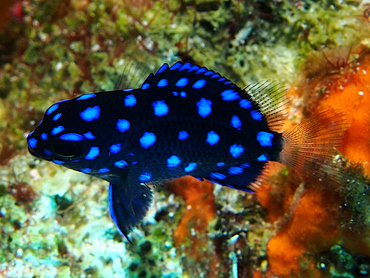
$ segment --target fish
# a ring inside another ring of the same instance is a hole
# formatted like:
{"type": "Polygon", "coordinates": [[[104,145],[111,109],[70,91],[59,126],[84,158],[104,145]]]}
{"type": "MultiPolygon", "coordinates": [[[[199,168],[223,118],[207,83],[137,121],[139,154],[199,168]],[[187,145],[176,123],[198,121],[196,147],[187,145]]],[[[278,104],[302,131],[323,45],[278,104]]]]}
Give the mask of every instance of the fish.
{"type": "Polygon", "coordinates": [[[284,88],[278,82],[264,81],[241,88],[215,71],[193,64],[178,61],[171,66],[163,64],[155,74],[149,74],[140,87],[87,94],[58,102],[50,106],[38,126],[27,137],[29,153],[38,158],[105,180],[109,182],[108,204],[111,217],[121,234],[130,242],[128,234],[145,216],[152,200],[152,187],[183,176],[189,175],[235,189],[253,193],[257,188],[269,161],[277,161],[306,175],[324,179],[330,176],[331,158],[339,144],[346,127],[344,116],[336,111],[327,111],[286,131],[282,129],[287,113],[287,100],[284,88]]]}

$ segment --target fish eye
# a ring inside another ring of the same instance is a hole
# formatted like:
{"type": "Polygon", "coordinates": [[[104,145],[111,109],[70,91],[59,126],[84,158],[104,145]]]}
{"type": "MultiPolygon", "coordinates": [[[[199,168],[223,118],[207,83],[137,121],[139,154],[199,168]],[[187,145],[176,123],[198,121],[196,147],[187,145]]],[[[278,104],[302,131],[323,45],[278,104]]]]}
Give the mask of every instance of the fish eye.
{"type": "Polygon", "coordinates": [[[88,146],[82,142],[75,142],[61,141],[52,145],[52,150],[55,156],[56,156],[61,159],[76,159],[80,158],[86,154],[88,150],[88,146]]]}
{"type": "Polygon", "coordinates": [[[85,155],[88,151],[89,147],[84,136],[78,133],[70,132],[65,133],[63,132],[54,137],[49,141],[48,146],[53,155],[57,158],[61,160],[75,160],[80,158],[85,155]]]}

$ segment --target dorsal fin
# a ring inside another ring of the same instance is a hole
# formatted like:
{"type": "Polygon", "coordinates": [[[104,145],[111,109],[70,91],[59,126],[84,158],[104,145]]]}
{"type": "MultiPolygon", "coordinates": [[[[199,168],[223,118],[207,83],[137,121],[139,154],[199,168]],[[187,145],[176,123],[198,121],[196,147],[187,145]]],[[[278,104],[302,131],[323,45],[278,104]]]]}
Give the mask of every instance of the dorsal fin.
{"type": "Polygon", "coordinates": [[[139,87],[144,77],[148,74],[148,70],[143,63],[131,62],[129,62],[124,65],[118,81],[116,85],[115,86],[115,90],[121,90],[131,88],[135,88],[139,87]]]}
{"type": "Polygon", "coordinates": [[[286,96],[286,90],[283,85],[277,82],[273,81],[269,81],[265,80],[267,81],[263,81],[251,84],[244,88],[245,93],[249,95],[257,106],[259,107],[259,111],[266,117],[270,130],[281,133],[282,132],[283,124],[287,117],[287,108],[288,100],[286,96]]]}
{"type": "Polygon", "coordinates": [[[189,63],[177,62],[170,67],[169,68],[168,64],[163,64],[155,74],[150,74],[146,79],[140,89],[148,89],[154,86],[159,87],[163,87],[175,85],[178,88],[185,87],[188,83],[192,85],[192,88],[196,89],[202,89],[206,84],[205,80],[210,81],[214,85],[218,83],[224,86],[224,90],[234,88],[234,90],[237,86],[229,80],[222,76],[218,73],[203,67],[189,63]],[[182,85],[179,78],[183,77],[183,81],[182,85]]]}

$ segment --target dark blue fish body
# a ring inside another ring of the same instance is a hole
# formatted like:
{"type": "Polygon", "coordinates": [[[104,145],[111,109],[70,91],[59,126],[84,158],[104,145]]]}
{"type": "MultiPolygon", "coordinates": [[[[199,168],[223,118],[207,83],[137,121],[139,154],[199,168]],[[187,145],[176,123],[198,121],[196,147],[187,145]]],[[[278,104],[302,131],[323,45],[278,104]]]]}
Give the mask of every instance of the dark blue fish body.
{"type": "Polygon", "coordinates": [[[110,182],[109,195],[109,204],[111,215],[121,232],[125,235],[144,217],[151,200],[151,192],[147,184],[151,184],[166,181],[186,175],[191,175],[198,178],[206,178],[219,184],[246,191],[251,191],[249,185],[257,180],[268,161],[278,161],[283,148],[283,136],[272,129],[267,116],[272,115],[275,110],[266,113],[262,111],[264,106],[257,103],[246,92],[215,72],[189,63],[183,64],[179,62],[170,67],[164,64],[155,75],[150,75],[139,89],[128,89],[84,95],[52,105],[46,112],[43,120],[36,129],[28,137],[29,150],[31,154],[75,170],[101,178],[110,182]]]}

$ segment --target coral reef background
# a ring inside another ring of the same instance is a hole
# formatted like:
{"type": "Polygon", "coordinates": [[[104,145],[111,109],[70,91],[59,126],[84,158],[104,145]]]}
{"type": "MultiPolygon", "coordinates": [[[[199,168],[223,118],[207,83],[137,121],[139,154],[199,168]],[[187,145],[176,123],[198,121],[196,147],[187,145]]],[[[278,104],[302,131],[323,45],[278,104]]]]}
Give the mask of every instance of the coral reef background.
{"type": "Polygon", "coordinates": [[[369,190],[370,154],[370,1],[304,1],[282,0],[278,1],[164,0],[159,1],[97,0],[16,1],[6,0],[0,6],[0,276],[7,277],[271,277],[370,277],[370,194],[369,190]],[[273,79],[287,85],[290,99],[289,121],[286,128],[329,108],[345,112],[349,125],[338,154],[330,163],[337,163],[339,170],[334,180],[312,180],[275,163],[270,165],[268,177],[256,194],[247,194],[186,176],[156,189],[152,207],[141,226],[134,230],[131,236],[134,244],[130,245],[122,238],[109,216],[107,205],[107,183],[31,157],[27,152],[25,136],[37,125],[46,109],[54,102],[86,93],[115,89],[119,84],[134,87],[142,82],[146,74],[157,69],[164,62],[171,64],[178,60],[188,61],[216,70],[241,86],[263,79],[273,79]]]}

